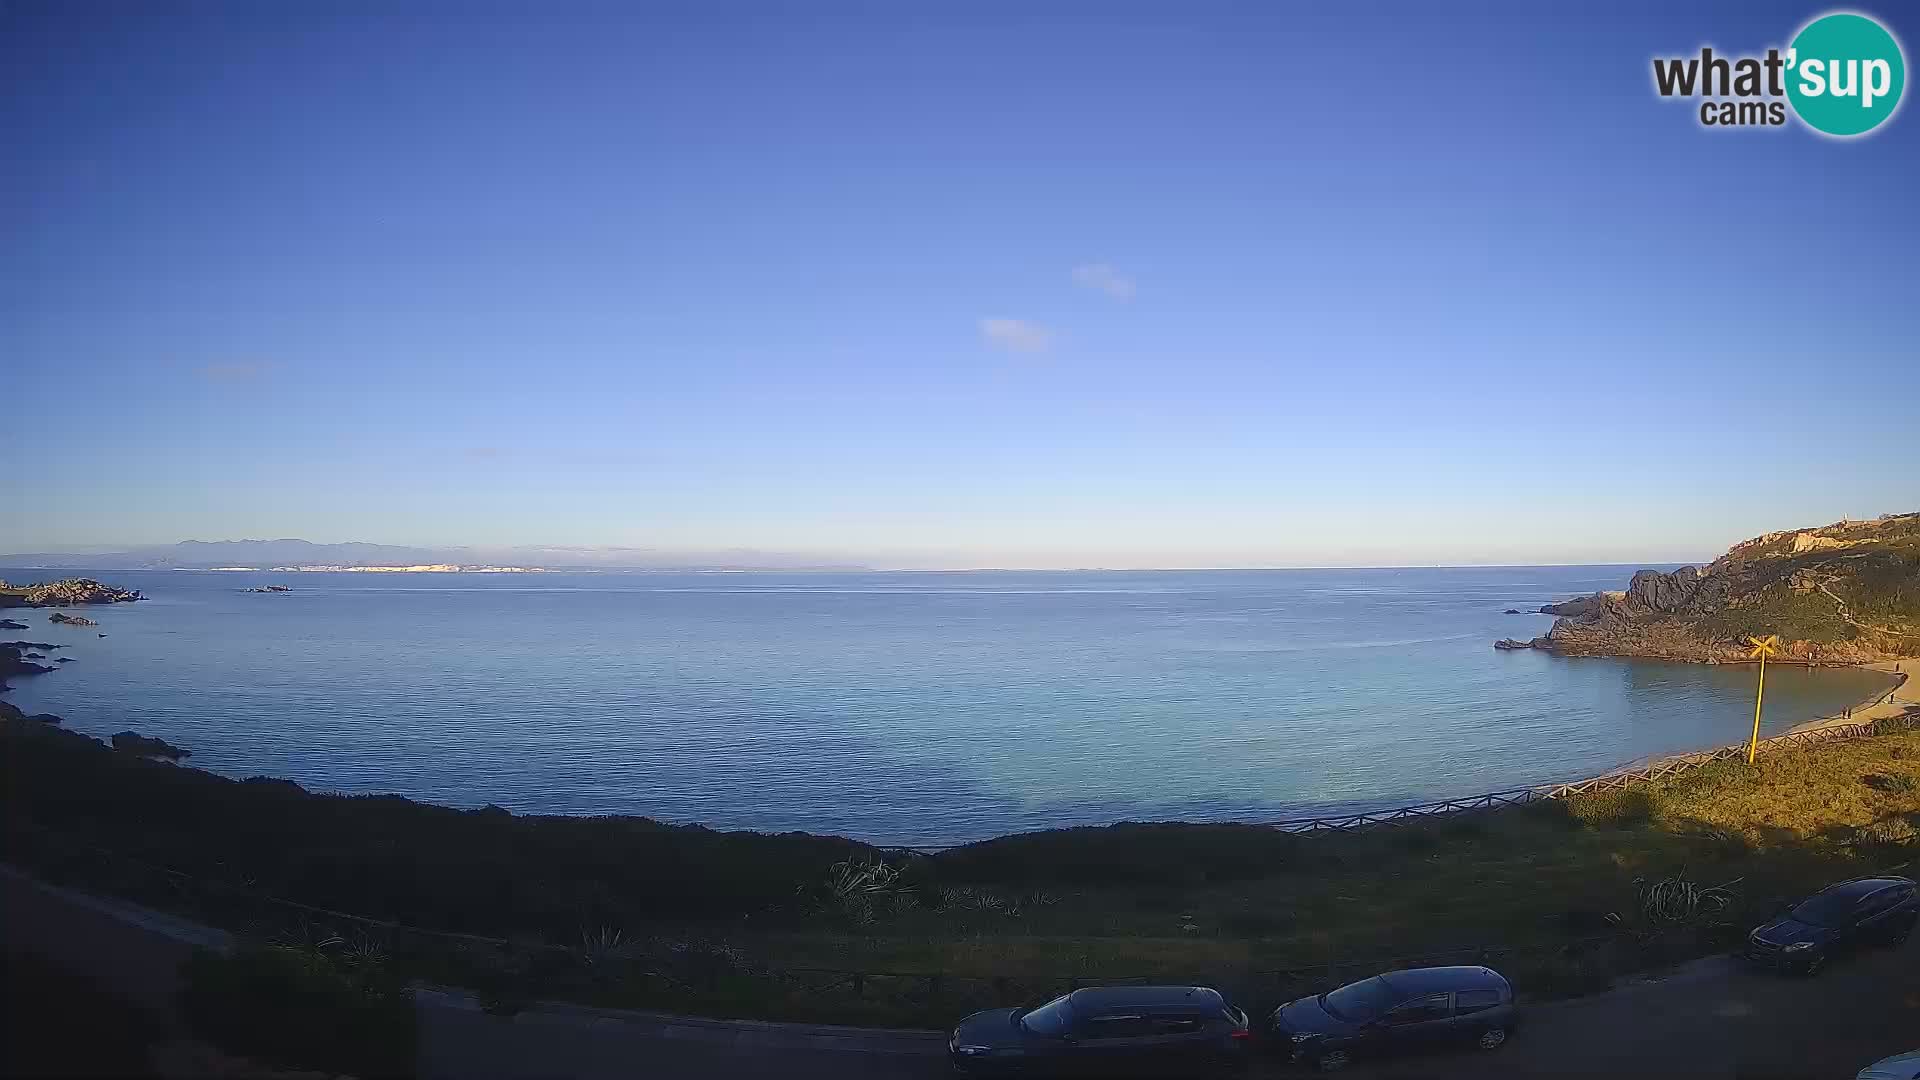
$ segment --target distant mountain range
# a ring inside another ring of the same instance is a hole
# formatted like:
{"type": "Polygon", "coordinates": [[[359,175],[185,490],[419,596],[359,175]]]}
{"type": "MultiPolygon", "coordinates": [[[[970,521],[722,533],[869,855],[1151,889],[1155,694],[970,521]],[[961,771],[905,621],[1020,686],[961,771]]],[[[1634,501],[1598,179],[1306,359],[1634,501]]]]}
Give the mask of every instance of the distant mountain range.
{"type": "Polygon", "coordinates": [[[435,565],[521,567],[546,569],[657,570],[862,570],[865,566],[825,563],[803,556],[747,550],[690,553],[638,548],[602,547],[412,547],[353,542],[326,544],[299,539],[264,540],[192,541],[114,551],[45,552],[0,554],[0,566],[96,570],[254,568],[322,566],[412,566],[435,565]]]}

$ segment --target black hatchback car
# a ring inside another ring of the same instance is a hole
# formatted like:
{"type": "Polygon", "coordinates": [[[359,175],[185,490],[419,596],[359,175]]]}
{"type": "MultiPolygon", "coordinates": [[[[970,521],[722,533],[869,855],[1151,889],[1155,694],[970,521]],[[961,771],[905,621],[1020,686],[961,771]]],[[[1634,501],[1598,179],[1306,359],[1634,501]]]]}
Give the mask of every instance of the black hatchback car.
{"type": "Polygon", "coordinates": [[[1283,1053],[1326,1069],[1342,1068],[1356,1057],[1412,1052],[1449,1045],[1476,1046],[1490,1051],[1503,1045],[1518,1019],[1511,986],[1503,975],[1481,966],[1450,966],[1393,971],[1283,1005],[1271,1015],[1270,1033],[1283,1053]]]}
{"type": "Polygon", "coordinates": [[[949,1057],[957,1072],[982,1076],[1066,1076],[1089,1077],[1148,1076],[1183,1077],[1228,1070],[1246,1061],[1250,1035],[1246,1014],[1230,1005],[1214,989],[1188,986],[1124,986],[1080,989],[1032,1009],[996,1009],[975,1013],[960,1021],[949,1040],[949,1057]]]}
{"type": "Polygon", "coordinates": [[[1762,965],[1809,975],[1815,974],[1839,954],[1868,945],[1898,945],[1906,940],[1920,919],[1920,896],[1912,879],[1893,876],[1871,876],[1832,885],[1749,934],[1745,957],[1762,965]]]}

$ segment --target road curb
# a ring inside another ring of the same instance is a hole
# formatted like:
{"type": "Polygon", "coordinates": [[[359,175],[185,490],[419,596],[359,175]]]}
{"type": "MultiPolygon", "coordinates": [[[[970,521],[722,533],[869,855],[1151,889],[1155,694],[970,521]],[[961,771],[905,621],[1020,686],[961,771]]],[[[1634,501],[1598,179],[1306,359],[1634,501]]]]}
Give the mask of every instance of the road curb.
{"type": "MultiPolygon", "coordinates": [[[[652,1033],[659,1038],[765,1049],[835,1050],[840,1052],[923,1056],[943,1046],[945,1033],[926,1029],[894,1029],[695,1017],[672,1014],[577,1005],[563,1002],[542,1002],[512,1014],[496,1017],[502,1024],[593,1027],[619,1025],[652,1033]]],[[[414,989],[417,1008],[476,1013],[485,1012],[474,994],[452,988],[423,986],[414,989]]]]}

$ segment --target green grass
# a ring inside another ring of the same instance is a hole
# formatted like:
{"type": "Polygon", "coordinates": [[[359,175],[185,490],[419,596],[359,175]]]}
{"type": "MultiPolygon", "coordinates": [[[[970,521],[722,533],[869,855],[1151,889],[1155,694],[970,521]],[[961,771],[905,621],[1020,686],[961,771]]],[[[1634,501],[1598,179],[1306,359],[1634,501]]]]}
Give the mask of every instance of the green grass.
{"type": "Polygon", "coordinates": [[[1731,603],[1698,617],[1694,628],[1708,639],[1734,642],[1763,633],[1777,633],[1788,642],[1807,641],[1822,645],[1853,643],[1887,655],[1920,655],[1920,515],[1909,514],[1855,525],[1844,530],[1823,530],[1822,534],[1848,541],[1848,547],[1791,554],[1793,532],[1763,544],[1738,548],[1739,557],[1715,564],[1730,580],[1731,603]],[[1834,598],[1819,590],[1795,591],[1795,577],[1818,581],[1843,600],[1854,621],[1844,619],[1834,598]]]}
{"type": "Polygon", "coordinates": [[[225,1050],[281,1065],[368,1077],[413,1076],[417,1036],[415,1012],[409,992],[378,958],[351,964],[332,952],[309,947],[243,945],[227,955],[200,949],[188,961],[181,1010],[190,1030],[225,1050]]]}

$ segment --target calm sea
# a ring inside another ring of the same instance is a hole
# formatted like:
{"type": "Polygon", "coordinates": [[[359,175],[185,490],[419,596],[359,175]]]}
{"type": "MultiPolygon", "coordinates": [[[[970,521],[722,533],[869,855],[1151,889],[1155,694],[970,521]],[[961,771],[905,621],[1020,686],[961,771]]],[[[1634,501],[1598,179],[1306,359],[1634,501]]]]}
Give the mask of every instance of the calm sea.
{"type": "MultiPolygon", "coordinates": [[[[192,749],[192,764],[226,774],[287,776],[315,789],[394,793],[463,807],[495,803],[522,812],[635,814],[722,827],[833,832],[886,842],[949,842],[1032,828],[1133,819],[1260,819],[1391,805],[1582,776],[1637,756],[1739,741],[1751,722],[1753,670],[1495,652],[1492,640],[1543,633],[1550,618],[1501,612],[1625,583],[1628,566],[1229,572],[410,575],[121,572],[92,575],[148,593],[150,602],[89,610],[100,630],[49,626],[46,612],[2,612],[32,625],[5,637],[66,643],[59,672],[20,681],[10,700],[95,736],[132,728],[192,749]],[[242,593],[267,581],[293,584],[291,595],[242,593]]],[[[1768,732],[1859,702],[1892,682],[1873,672],[1769,670],[1768,732]]],[[[64,576],[54,571],[0,570],[13,582],[64,576]]]]}

